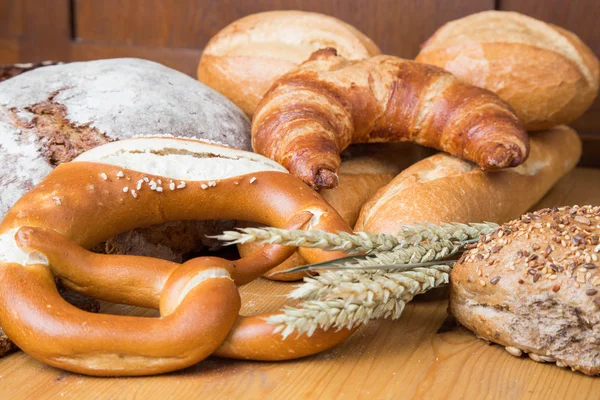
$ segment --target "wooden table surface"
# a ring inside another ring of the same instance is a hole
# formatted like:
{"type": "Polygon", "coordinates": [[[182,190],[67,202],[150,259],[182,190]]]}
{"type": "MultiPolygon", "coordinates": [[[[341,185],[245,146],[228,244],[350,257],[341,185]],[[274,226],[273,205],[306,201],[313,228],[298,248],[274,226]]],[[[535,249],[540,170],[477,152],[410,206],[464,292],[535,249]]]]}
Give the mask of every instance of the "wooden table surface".
{"type": "MultiPolygon", "coordinates": [[[[548,364],[539,364],[525,357],[515,358],[498,345],[488,345],[463,328],[454,326],[447,316],[447,290],[443,288],[425,294],[408,304],[400,320],[384,320],[372,321],[339,346],[325,353],[290,362],[248,362],[219,359],[209,359],[183,371],[155,377],[129,378],[92,378],[66,372],[44,365],[19,351],[0,360],[0,399],[84,398],[89,399],[178,399],[182,398],[253,399],[271,398],[276,399],[314,398],[325,399],[393,399],[462,398],[466,399],[573,398],[600,398],[600,378],[593,378],[548,364]]],[[[600,204],[600,170],[577,169],[561,180],[535,208],[575,204],[600,204]]],[[[244,314],[277,310],[286,300],[285,295],[292,287],[288,284],[259,280],[242,288],[244,314]]],[[[128,308],[126,312],[137,315],[154,315],[152,311],[128,308]]],[[[123,311],[123,306],[106,306],[108,312],[123,311]]]]}

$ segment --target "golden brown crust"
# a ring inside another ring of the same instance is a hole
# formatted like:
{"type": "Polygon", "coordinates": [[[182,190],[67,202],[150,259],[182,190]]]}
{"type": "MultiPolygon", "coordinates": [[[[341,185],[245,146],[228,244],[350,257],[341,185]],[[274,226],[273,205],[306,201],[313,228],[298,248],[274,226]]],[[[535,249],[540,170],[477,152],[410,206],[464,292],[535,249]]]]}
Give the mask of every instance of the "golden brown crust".
{"type": "Polygon", "coordinates": [[[576,132],[564,125],[531,135],[531,155],[525,163],[517,168],[498,171],[484,172],[469,163],[445,154],[437,154],[415,164],[400,174],[384,187],[363,206],[354,230],[376,233],[397,233],[403,224],[428,221],[433,223],[446,222],[479,222],[488,221],[502,223],[520,215],[534,205],[552,186],[557,180],[575,166],[581,154],[581,142],[576,132]]]}
{"type": "MultiPolygon", "coordinates": [[[[240,301],[236,286],[249,282],[285,260],[296,249],[273,245],[235,261],[212,257],[199,257],[182,264],[146,257],[96,254],[85,249],[114,235],[138,227],[171,221],[216,218],[252,220],[265,224],[292,229],[312,228],[334,231],[350,231],[349,227],[318,194],[268,160],[253,154],[187,140],[157,138],[122,141],[87,152],[105,163],[86,161],[85,157],[59,166],[15,205],[0,224],[0,245],[3,251],[0,272],[0,323],[9,337],[27,353],[48,364],[76,372],[97,375],[135,375],[167,372],[194,364],[213,353],[228,336],[238,316],[240,301]],[[161,317],[153,319],[85,313],[67,304],[57,293],[53,273],[68,287],[80,293],[113,302],[161,309],[161,317]],[[191,178],[168,185],[173,176],[145,173],[109,163],[114,154],[142,169],[162,165],[162,170],[177,174],[187,170],[236,171],[254,166],[248,160],[261,161],[265,169],[250,174],[243,172],[214,180],[191,178]],[[130,189],[137,182],[142,185],[145,177],[150,183],[136,192],[130,189]],[[143,143],[148,152],[139,152],[136,143],[143,143]]],[[[273,343],[279,341],[280,354],[270,354],[273,359],[293,358],[295,354],[313,354],[345,338],[336,332],[317,332],[322,341],[311,343],[310,339],[286,342],[261,316],[247,320],[242,316],[240,322],[248,331],[229,340],[229,344],[244,349],[251,343],[273,343]],[[258,338],[251,332],[261,332],[258,338]]],[[[307,249],[300,251],[303,257],[312,262],[339,257],[341,253],[307,249]]]]}
{"type": "Polygon", "coordinates": [[[270,11],[247,16],[236,21],[224,28],[209,41],[204,50],[197,71],[199,80],[227,97],[251,117],[260,100],[275,80],[307,59],[313,51],[326,47],[335,47],[343,55],[351,59],[359,59],[380,54],[379,48],[367,37],[355,28],[338,19],[321,14],[299,11],[270,11]]]}
{"type": "Polygon", "coordinates": [[[450,22],[439,29],[425,44],[417,57],[418,61],[442,67],[466,82],[491,90],[511,105],[528,130],[541,130],[573,121],[589,108],[597,94],[600,71],[598,59],[594,54],[575,34],[561,28],[515,12],[486,11],[450,22]]]}
{"type": "Polygon", "coordinates": [[[350,61],[336,54],[335,49],[323,49],[314,53],[309,60],[276,81],[257,108],[252,125],[253,150],[279,162],[311,186],[317,188],[331,188],[337,186],[337,175],[340,165],[339,153],[353,143],[408,141],[439,149],[474,162],[484,169],[495,169],[516,166],[522,163],[528,155],[528,141],[526,132],[508,105],[491,92],[462,83],[452,75],[438,68],[390,56],[378,56],[359,61],[350,61]]]}
{"type": "Polygon", "coordinates": [[[534,360],[554,362],[591,375],[600,374],[600,346],[597,339],[600,326],[600,261],[600,206],[574,206],[540,210],[503,225],[498,232],[486,236],[474,249],[467,251],[454,267],[451,276],[450,311],[461,323],[484,339],[507,346],[512,355],[527,351],[534,360]]]}

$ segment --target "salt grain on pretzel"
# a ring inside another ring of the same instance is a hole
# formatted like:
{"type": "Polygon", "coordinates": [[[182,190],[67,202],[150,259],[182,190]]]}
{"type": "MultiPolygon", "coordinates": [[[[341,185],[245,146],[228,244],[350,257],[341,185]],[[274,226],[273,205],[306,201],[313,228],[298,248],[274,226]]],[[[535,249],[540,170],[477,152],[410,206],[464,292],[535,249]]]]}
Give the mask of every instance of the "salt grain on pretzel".
{"type": "MultiPolygon", "coordinates": [[[[50,365],[75,372],[93,375],[144,375],[161,373],[188,367],[213,354],[224,357],[261,360],[285,360],[313,354],[330,348],[350,335],[352,330],[318,330],[311,336],[291,336],[284,340],[265,319],[274,314],[239,318],[240,300],[237,287],[260,276],[289,257],[296,248],[272,245],[239,260],[231,261],[215,257],[201,257],[179,264],[149,257],[95,254],[86,249],[115,235],[138,227],[179,220],[226,219],[246,220],[289,229],[320,229],[334,232],[351,230],[340,216],[317,194],[274,162],[258,155],[194,141],[163,138],[121,140],[95,148],[71,162],[60,165],[15,205],[0,224],[0,323],[9,337],[28,354],[50,365]],[[59,295],[53,282],[56,275],[66,286],[83,294],[110,302],[160,309],[160,318],[91,314],[71,307],[59,295]],[[145,192],[143,196],[122,192],[123,185],[102,179],[101,172],[113,177],[123,169],[133,181],[174,180],[182,190],[145,192]],[[256,184],[236,186],[248,174],[257,178],[256,184]],[[59,194],[63,206],[58,206],[52,198],[59,194]],[[214,181],[211,190],[201,189],[214,181]]],[[[309,248],[299,250],[306,261],[317,262],[342,255],[309,248]]]]}

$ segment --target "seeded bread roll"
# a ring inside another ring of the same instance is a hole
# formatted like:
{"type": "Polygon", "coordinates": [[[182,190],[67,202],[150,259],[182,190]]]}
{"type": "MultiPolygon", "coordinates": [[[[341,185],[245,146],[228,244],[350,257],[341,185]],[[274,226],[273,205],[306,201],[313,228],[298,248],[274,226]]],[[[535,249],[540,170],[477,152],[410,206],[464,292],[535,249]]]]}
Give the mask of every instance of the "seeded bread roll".
{"type": "Polygon", "coordinates": [[[210,40],[204,49],[198,68],[198,79],[226,96],[251,116],[260,100],[276,79],[309,58],[313,52],[322,48],[333,47],[337,49],[338,53],[349,59],[360,59],[380,54],[379,48],[367,37],[351,25],[332,17],[316,13],[300,11],[272,11],[249,15],[234,22],[223,29],[210,40]]]}
{"type": "Polygon", "coordinates": [[[518,356],[525,352],[536,362],[555,362],[559,366],[567,366],[589,375],[600,375],[600,297],[599,293],[600,285],[600,206],[574,206],[542,210],[527,214],[502,226],[498,232],[488,235],[473,249],[466,252],[452,270],[450,291],[450,312],[466,327],[483,339],[503,345],[510,354],[518,356]]]}
{"type": "MultiPolygon", "coordinates": [[[[166,134],[181,137],[192,137],[221,142],[232,147],[251,151],[249,121],[243,112],[221,95],[186,75],[153,62],[137,59],[111,59],[43,67],[33,70],[0,83],[0,134],[2,145],[0,149],[0,190],[0,218],[27,191],[48,174],[56,165],[70,161],[81,153],[98,145],[135,136],[166,134]]],[[[230,222],[216,229],[213,222],[186,226],[187,241],[183,241],[171,231],[164,229],[165,234],[157,240],[161,233],[151,230],[137,230],[126,237],[120,236],[109,242],[110,252],[138,254],[161,257],[174,261],[182,261],[182,255],[205,244],[204,234],[215,234],[232,226],[230,222]]]]}
{"type": "Polygon", "coordinates": [[[528,160],[519,167],[498,171],[483,171],[472,164],[443,153],[436,154],[417,163],[402,172],[387,185],[379,190],[362,208],[354,230],[376,233],[397,233],[403,225],[419,222],[479,222],[486,221],[502,223],[521,215],[536,203],[559,179],[576,165],[581,155],[581,141],[574,130],[564,125],[530,136],[531,151],[528,160]]]}
{"type": "Polygon", "coordinates": [[[468,83],[493,91],[512,106],[528,130],[540,130],[571,122],[583,114],[589,107],[597,95],[600,71],[598,57],[574,34],[564,29],[515,12],[487,11],[468,16],[445,24],[426,42],[416,60],[442,67],[468,83]]]}

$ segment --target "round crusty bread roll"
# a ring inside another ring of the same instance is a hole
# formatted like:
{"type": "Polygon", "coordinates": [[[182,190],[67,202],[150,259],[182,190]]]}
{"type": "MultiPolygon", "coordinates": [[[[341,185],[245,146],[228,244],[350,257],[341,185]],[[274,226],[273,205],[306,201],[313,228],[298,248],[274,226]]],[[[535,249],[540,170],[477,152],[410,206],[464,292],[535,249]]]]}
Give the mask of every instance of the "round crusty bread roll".
{"type": "MultiPolygon", "coordinates": [[[[336,188],[323,190],[319,193],[340,215],[351,227],[356,222],[361,206],[382,187],[388,183],[403,170],[423,157],[429,150],[407,143],[377,143],[373,144],[362,144],[352,145],[342,153],[342,161],[339,178],[340,185],[336,188]]],[[[268,272],[265,276],[270,279],[286,281],[292,281],[300,279],[306,276],[306,272],[290,274],[278,274],[279,271],[306,264],[306,261],[297,253],[295,253],[283,263],[268,272]]],[[[249,243],[237,246],[241,256],[245,256],[256,250],[263,245],[249,243]]],[[[251,226],[245,223],[239,226],[251,226]]]]}
{"type": "Polygon", "coordinates": [[[451,274],[450,299],[450,311],[460,323],[485,340],[504,345],[510,354],[519,356],[525,351],[535,361],[556,363],[590,375],[600,374],[600,294],[600,240],[600,206],[574,206],[542,210],[527,214],[502,226],[498,231],[483,238],[474,249],[467,251],[455,265],[451,274]]]}
{"type": "Polygon", "coordinates": [[[400,231],[403,225],[424,222],[461,222],[465,223],[486,221],[502,223],[521,215],[543,197],[556,181],[576,165],[581,155],[581,141],[574,130],[564,125],[530,135],[531,152],[527,161],[518,167],[497,171],[483,171],[475,165],[444,153],[435,154],[409,167],[376,193],[362,208],[354,230],[375,233],[387,233],[394,234],[400,231]]]}
{"type": "Polygon", "coordinates": [[[300,11],[271,11],[250,15],[233,22],[215,35],[205,47],[198,67],[198,79],[226,96],[251,117],[263,96],[277,78],[309,58],[314,51],[328,47],[335,47],[339,54],[350,59],[360,59],[380,54],[379,48],[367,37],[351,25],[332,17],[316,13],[300,11]]]}
{"type": "MultiPolygon", "coordinates": [[[[57,165],[71,160],[83,152],[104,143],[133,137],[162,134],[221,142],[235,148],[251,150],[249,121],[242,111],[224,97],[187,75],[153,62],[139,59],[111,59],[43,67],[24,73],[0,83],[0,164],[2,171],[0,175],[0,218],[26,192],[41,180],[57,165]]],[[[209,222],[186,223],[175,232],[173,228],[141,229],[110,240],[108,246],[109,252],[147,255],[181,262],[182,255],[206,243],[205,234],[214,235],[234,226],[234,221],[218,224],[209,222]],[[182,229],[190,240],[180,241],[182,229]]]]}
{"type": "Polygon", "coordinates": [[[592,103],[598,92],[600,68],[598,58],[575,34],[564,29],[515,12],[485,11],[450,22],[441,27],[424,45],[416,60],[442,67],[467,82],[493,91],[512,106],[528,130],[540,130],[571,122],[583,114],[592,103]]]}

